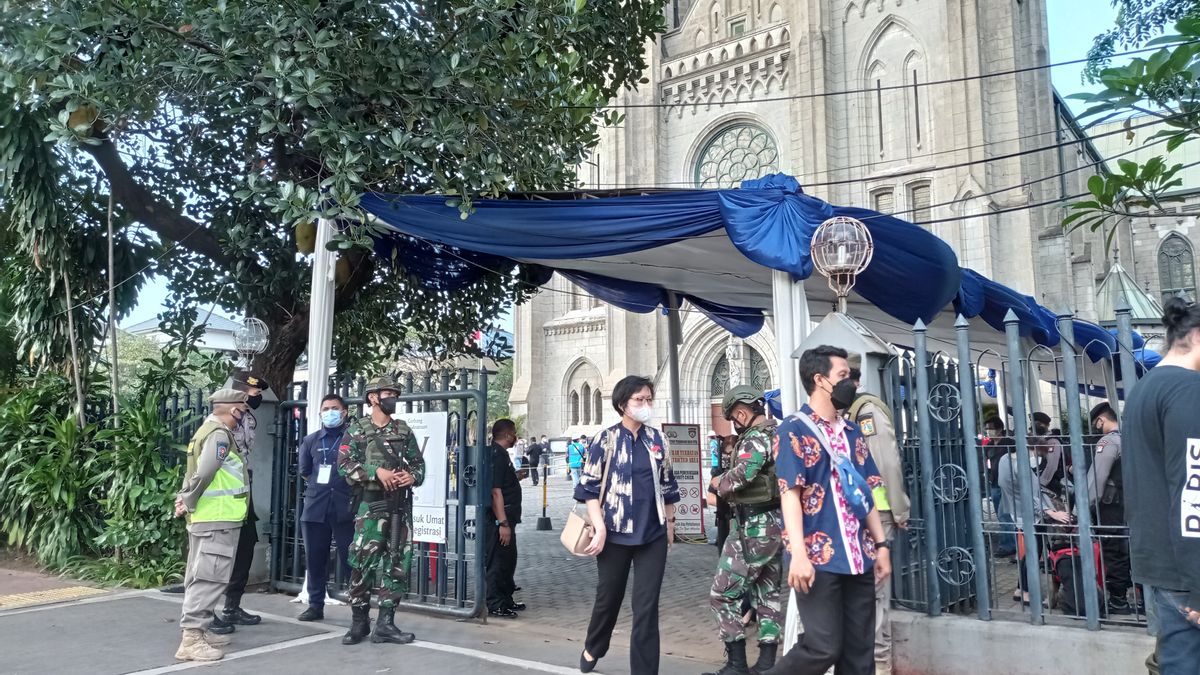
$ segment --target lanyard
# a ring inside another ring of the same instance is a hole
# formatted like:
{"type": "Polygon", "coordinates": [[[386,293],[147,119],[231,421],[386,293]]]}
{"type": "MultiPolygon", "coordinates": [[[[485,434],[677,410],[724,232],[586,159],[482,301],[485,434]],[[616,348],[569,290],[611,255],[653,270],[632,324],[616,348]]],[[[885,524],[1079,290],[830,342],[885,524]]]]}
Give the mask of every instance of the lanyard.
{"type": "Polygon", "coordinates": [[[344,430],[335,438],[335,442],[331,445],[327,446],[324,438],[332,437],[332,434],[328,434],[321,439],[322,457],[322,463],[327,465],[331,464],[328,455],[329,450],[337,447],[345,432],[344,430]]]}

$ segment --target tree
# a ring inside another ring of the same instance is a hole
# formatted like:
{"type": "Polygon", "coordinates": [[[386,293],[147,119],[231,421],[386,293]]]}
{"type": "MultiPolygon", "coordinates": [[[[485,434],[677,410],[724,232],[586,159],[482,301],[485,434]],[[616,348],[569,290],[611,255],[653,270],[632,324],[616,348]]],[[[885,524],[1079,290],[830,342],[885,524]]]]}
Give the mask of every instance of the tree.
{"type": "MultiPolygon", "coordinates": [[[[61,349],[63,309],[82,301],[83,343],[92,344],[104,310],[105,272],[87,258],[100,248],[108,194],[114,197],[121,255],[116,282],[142,269],[163,275],[182,304],[201,302],[262,319],[271,331],[271,345],[253,364],[271,381],[288,381],[307,340],[309,260],[304,256],[317,217],[336,219],[343,229],[332,245],[339,254],[334,353],[342,370],[353,370],[372,359],[379,344],[406,344],[414,331],[427,351],[462,351],[474,329],[486,328],[503,307],[531,293],[520,266],[489,272],[464,289],[431,288],[371,253],[376,228],[365,223],[357,203],[363,193],[440,193],[456,200],[466,218],[476,196],[568,187],[586,151],[598,141],[596,126],[619,118],[599,111],[622,88],[636,84],[646,64],[647,40],[663,27],[660,3],[646,0],[586,4],[586,0],[442,0],[430,2],[319,0],[273,3],[238,0],[103,0],[91,3],[36,1],[0,5],[0,223],[15,226],[26,289],[9,291],[18,312],[22,352],[61,349]],[[69,301],[52,301],[69,281],[75,281],[69,301]]],[[[119,286],[118,310],[126,312],[139,280],[119,286]]],[[[397,239],[399,246],[421,246],[423,242],[397,239]]]]}
{"type": "Polygon", "coordinates": [[[1101,69],[1108,66],[1111,58],[1119,48],[1131,48],[1139,46],[1152,37],[1160,34],[1167,28],[1184,18],[1200,16],[1200,3],[1196,0],[1112,0],[1113,7],[1117,9],[1116,26],[1095,38],[1088,55],[1089,62],[1084,75],[1093,81],[1099,81],[1101,69]]]}
{"type": "Polygon", "coordinates": [[[1176,23],[1176,33],[1150,41],[1147,45],[1165,45],[1147,58],[1134,58],[1128,65],[1102,69],[1098,81],[1105,87],[1097,93],[1072,95],[1090,105],[1079,117],[1099,122],[1136,113],[1161,119],[1165,128],[1146,139],[1164,142],[1166,153],[1140,163],[1119,159],[1117,172],[1092,176],[1087,183],[1091,198],[1070,205],[1071,213],[1063,219],[1064,229],[1073,230],[1083,227],[1106,234],[1106,248],[1110,247],[1120,220],[1129,216],[1129,208],[1150,209],[1172,200],[1171,192],[1182,186],[1182,179],[1177,176],[1184,167],[1181,163],[1169,163],[1168,156],[1180,146],[1200,136],[1200,18],[1188,18],[1176,23]]]}
{"type": "Polygon", "coordinates": [[[499,419],[510,417],[509,400],[513,382],[513,361],[509,359],[500,364],[496,374],[488,380],[487,412],[489,424],[499,419]]]}

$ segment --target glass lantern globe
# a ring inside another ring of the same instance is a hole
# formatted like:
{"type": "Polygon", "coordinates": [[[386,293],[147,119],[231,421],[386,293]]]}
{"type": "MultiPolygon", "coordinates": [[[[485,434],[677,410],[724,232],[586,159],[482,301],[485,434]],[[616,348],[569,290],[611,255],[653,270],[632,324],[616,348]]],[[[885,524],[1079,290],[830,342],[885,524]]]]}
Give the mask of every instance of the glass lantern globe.
{"type": "Polygon", "coordinates": [[[843,216],[837,216],[824,221],[815,231],[811,241],[811,255],[815,270],[827,278],[830,289],[837,295],[839,311],[845,312],[846,299],[858,276],[864,271],[871,261],[874,249],[872,236],[866,226],[859,220],[843,216]]]}

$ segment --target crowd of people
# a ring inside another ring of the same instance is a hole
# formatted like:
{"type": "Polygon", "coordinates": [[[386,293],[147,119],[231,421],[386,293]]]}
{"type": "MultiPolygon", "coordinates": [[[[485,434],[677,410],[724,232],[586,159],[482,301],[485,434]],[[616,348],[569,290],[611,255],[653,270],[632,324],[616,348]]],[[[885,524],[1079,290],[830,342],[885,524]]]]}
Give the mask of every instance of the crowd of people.
{"type": "MultiPolygon", "coordinates": [[[[878,675],[891,673],[890,550],[895,533],[908,527],[910,506],[891,408],[861,387],[861,364],[842,349],[825,345],[804,351],[797,365],[809,402],[778,423],[767,413],[762,392],[739,386],[727,392],[721,408],[736,434],[710,439],[714,459],[708,501],[717,508],[719,560],[710,590],[711,608],[727,660],[717,675],[809,674],[878,675]],[[781,657],[788,595],[804,629],[781,657]],[[747,627],[757,626],[757,660],[749,665],[747,627]]],[[[1200,673],[1200,453],[1200,308],[1174,299],[1166,304],[1167,356],[1133,390],[1121,418],[1108,402],[1091,408],[1087,422],[1098,437],[1088,455],[1086,504],[1071,481],[1076,467],[1049,415],[1035,412],[1024,458],[999,414],[985,420],[980,446],[996,519],[1005,526],[994,543],[994,555],[1022,558],[1033,547],[1062,581],[1080,553],[1071,537],[1081,508],[1091,512],[1107,613],[1156,609],[1158,646],[1148,665],[1165,675],[1200,673]],[[1029,499],[1022,496],[1023,485],[1033,486],[1033,521],[1027,522],[1029,499]]],[[[382,377],[366,387],[369,415],[352,420],[343,398],[327,395],[320,408],[321,429],[305,438],[299,453],[300,474],[306,482],[303,529],[306,544],[309,606],[299,619],[321,621],[328,574],[325,559],[333,542],[341,565],[350,567],[351,626],[342,643],[374,642],[409,643],[415,636],[394,626],[395,602],[406,593],[411,559],[412,488],[424,480],[424,462],[411,429],[393,417],[400,386],[382,377]],[[371,593],[377,593],[379,609],[373,630],[369,617],[371,593]]],[[[654,384],[648,377],[628,376],[614,386],[611,403],[620,420],[594,437],[569,440],[565,463],[592,532],[585,551],[596,559],[598,582],[578,668],[586,674],[606,657],[631,573],[633,577],[630,671],[636,675],[659,672],[659,598],[680,495],[668,448],[653,422],[654,384]]],[[[178,659],[217,660],[234,627],[260,621],[239,607],[255,533],[246,460],[255,426],[252,410],[267,383],[249,373],[239,373],[232,386],[212,395],[213,411],[189,444],[187,475],[176,500],[176,514],[188,517],[189,545],[178,659]]],[[[546,438],[519,439],[516,423],[502,418],[491,427],[493,479],[488,515],[494,524],[485,555],[488,615],[514,619],[526,607],[514,598],[524,474],[536,482],[551,453],[546,438]]],[[[1061,587],[1057,595],[1068,613],[1082,613],[1079,591],[1061,587]]],[[[1025,564],[1013,600],[1029,602],[1025,564]]]]}

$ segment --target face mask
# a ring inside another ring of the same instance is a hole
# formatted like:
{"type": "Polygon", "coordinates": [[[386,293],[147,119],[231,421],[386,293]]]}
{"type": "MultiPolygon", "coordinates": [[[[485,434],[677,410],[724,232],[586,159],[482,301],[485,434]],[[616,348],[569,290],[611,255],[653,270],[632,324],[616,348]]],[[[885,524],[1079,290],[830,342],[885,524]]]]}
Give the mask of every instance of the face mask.
{"type": "Polygon", "coordinates": [[[1030,467],[1036,469],[1039,464],[1039,457],[1035,454],[1029,454],[1030,467]]]}
{"type": "Polygon", "coordinates": [[[257,409],[261,403],[263,398],[261,393],[246,397],[248,406],[252,409],[257,409]]]}
{"type": "Polygon", "coordinates": [[[634,408],[629,411],[629,415],[638,422],[644,424],[648,423],[653,418],[653,407],[649,405],[645,406],[634,408]]]}
{"type": "Polygon", "coordinates": [[[1046,436],[1048,433],[1048,427],[1035,427],[1035,434],[1039,436],[1046,436]]]}
{"type": "Polygon", "coordinates": [[[397,398],[393,396],[390,396],[380,399],[379,406],[382,412],[389,416],[393,415],[396,411],[397,402],[397,398]]]}
{"type": "Polygon", "coordinates": [[[334,428],[340,425],[342,420],[342,411],[335,409],[321,411],[320,416],[322,425],[327,428],[334,428]]]}
{"type": "Polygon", "coordinates": [[[830,397],[833,404],[837,410],[846,410],[852,405],[856,396],[857,389],[853,381],[847,378],[840,381],[833,386],[830,397]]]}

